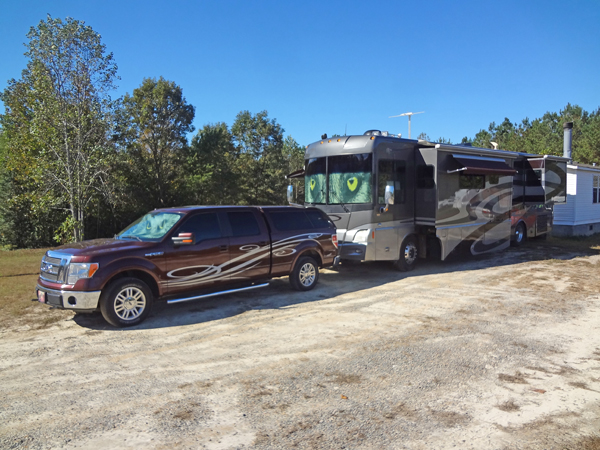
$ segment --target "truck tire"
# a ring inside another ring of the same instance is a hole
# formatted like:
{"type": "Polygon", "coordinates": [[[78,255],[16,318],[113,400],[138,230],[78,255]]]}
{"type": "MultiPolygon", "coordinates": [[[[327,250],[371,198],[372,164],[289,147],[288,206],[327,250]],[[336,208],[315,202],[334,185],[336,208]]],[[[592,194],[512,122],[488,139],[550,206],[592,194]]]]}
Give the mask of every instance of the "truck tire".
{"type": "Polygon", "coordinates": [[[519,222],[515,228],[515,231],[513,235],[513,240],[512,238],[511,243],[514,247],[518,247],[522,245],[527,239],[527,233],[525,224],[523,222],[519,222]]]}
{"type": "Polygon", "coordinates": [[[407,236],[404,240],[400,248],[399,258],[394,264],[396,268],[400,271],[411,271],[416,267],[418,255],[417,246],[416,240],[414,236],[407,236]]]}
{"type": "Polygon", "coordinates": [[[319,277],[319,269],[315,260],[311,257],[306,256],[298,259],[294,268],[289,276],[290,285],[296,290],[301,291],[307,291],[313,289],[317,282],[319,277]]]}
{"type": "Polygon", "coordinates": [[[102,315],[107,322],[116,327],[126,327],[136,325],[142,322],[149,315],[153,301],[153,297],[151,289],[142,281],[136,278],[123,278],[115,281],[108,286],[102,293],[100,299],[100,307],[102,315]]]}

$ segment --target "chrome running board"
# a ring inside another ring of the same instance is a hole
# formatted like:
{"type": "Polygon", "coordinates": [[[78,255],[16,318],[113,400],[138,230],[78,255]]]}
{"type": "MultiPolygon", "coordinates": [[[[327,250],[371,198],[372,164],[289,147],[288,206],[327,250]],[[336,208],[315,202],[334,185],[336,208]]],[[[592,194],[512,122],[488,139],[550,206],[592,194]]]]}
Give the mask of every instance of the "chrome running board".
{"type": "Polygon", "coordinates": [[[264,284],[255,285],[238,289],[234,289],[223,291],[202,295],[185,298],[176,299],[168,300],[167,303],[170,304],[177,303],[199,299],[228,294],[231,293],[238,292],[260,288],[265,287],[269,285],[269,283],[262,283],[264,284]]]}

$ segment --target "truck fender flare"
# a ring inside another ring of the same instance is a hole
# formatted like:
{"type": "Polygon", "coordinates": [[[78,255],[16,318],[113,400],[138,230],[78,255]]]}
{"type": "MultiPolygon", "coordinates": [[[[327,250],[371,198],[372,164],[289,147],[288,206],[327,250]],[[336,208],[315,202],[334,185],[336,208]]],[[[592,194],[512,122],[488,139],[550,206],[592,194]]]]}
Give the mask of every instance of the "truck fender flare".
{"type": "Polygon", "coordinates": [[[104,276],[106,280],[103,284],[101,288],[103,290],[116,279],[124,277],[136,277],[135,273],[143,273],[142,277],[137,277],[145,281],[149,286],[157,297],[163,295],[163,288],[160,281],[155,273],[158,268],[153,264],[146,260],[141,258],[137,258],[133,259],[116,261],[106,266],[106,269],[113,269],[104,276]]]}
{"type": "Polygon", "coordinates": [[[293,270],[298,260],[303,257],[308,256],[314,258],[317,263],[319,267],[322,267],[323,262],[323,258],[322,253],[320,248],[314,247],[309,247],[303,249],[298,252],[296,256],[292,262],[291,269],[289,270],[293,270]]]}

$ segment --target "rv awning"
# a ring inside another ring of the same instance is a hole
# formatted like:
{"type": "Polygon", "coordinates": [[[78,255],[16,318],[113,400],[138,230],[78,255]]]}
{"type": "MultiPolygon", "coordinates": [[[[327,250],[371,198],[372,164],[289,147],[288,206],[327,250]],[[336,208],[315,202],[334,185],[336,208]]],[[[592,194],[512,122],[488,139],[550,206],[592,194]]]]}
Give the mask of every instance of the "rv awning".
{"type": "Polygon", "coordinates": [[[459,166],[459,168],[452,170],[448,170],[448,173],[460,172],[466,174],[487,174],[508,175],[512,175],[517,172],[509,166],[504,160],[497,158],[482,157],[461,155],[452,155],[453,158],[459,166]]]}
{"type": "Polygon", "coordinates": [[[300,169],[289,174],[284,178],[288,179],[295,178],[300,178],[304,176],[305,175],[305,171],[304,169],[300,169]]]}

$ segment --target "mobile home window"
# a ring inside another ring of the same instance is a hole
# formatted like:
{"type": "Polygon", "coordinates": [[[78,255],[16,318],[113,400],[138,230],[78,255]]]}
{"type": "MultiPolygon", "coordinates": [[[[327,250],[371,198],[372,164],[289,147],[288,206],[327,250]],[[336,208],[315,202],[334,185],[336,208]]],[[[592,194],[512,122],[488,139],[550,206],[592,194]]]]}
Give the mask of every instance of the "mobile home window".
{"type": "Polygon", "coordinates": [[[600,176],[593,176],[593,203],[600,203],[600,176]]]}
{"type": "Polygon", "coordinates": [[[405,189],[406,163],[405,161],[379,160],[378,183],[378,204],[385,204],[385,189],[387,185],[394,186],[394,191],[395,203],[401,204],[405,202],[405,189]]]}

